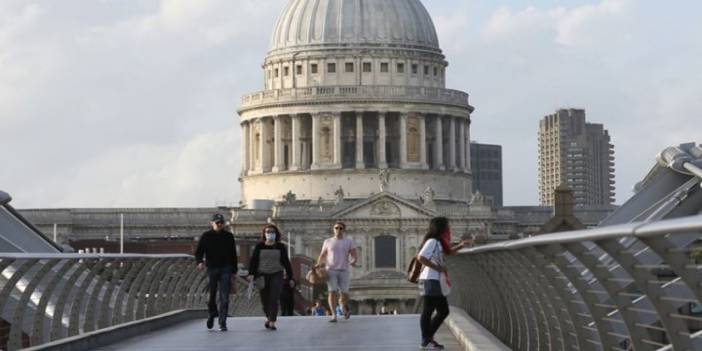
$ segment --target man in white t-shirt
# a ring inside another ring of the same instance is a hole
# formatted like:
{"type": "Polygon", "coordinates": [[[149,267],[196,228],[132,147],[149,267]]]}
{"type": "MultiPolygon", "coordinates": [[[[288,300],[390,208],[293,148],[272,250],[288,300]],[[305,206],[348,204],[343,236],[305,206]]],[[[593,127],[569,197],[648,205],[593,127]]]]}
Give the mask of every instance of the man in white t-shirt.
{"type": "MultiPolygon", "coordinates": [[[[343,222],[338,222],[333,225],[334,236],[325,240],[321,251],[317,261],[317,267],[326,266],[328,273],[328,277],[327,284],[329,293],[328,300],[331,311],[336,311],[337,300],[342,309],[345,319],[350,318],[350,312],[348,304],[348,296],[350,285],[350,276],[349,267],[354,266],[357,260],[357,255],[355,243],[350,239],[343,236],[346,226],[343,222]]],[[[330,322],[337,322],[336,314],[332,313],[333,316],[330,322]]]]}

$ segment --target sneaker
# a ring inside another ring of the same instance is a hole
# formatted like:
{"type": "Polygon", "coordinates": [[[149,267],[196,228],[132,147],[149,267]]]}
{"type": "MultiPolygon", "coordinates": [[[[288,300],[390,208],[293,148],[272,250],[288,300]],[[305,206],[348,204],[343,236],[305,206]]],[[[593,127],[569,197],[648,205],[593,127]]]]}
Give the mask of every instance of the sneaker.
{"type": "Polygon", "coordinates": [[[223,332],[228,330],[227,326],[225,325],[220,325],[220,331],[224,331],[223,332]]]}
{"type": "Polygon", "coordinates": [[[443,350],[444,346],[440,344],[433,340],[426,340],[421,343],[420,348],[422,350],[443,350]]]}
{"type": "Polygon", "coordinates": [[[328,321],[331,323],[336,323],[337,321],[337,319],[335,318],[333,318],[328,321]]]}
{"type": "Polygon", "coordinates": [[[207,329],[212,329],[214,324],[214,316],[209,316],[207,319],[206,323],[207,329]]]}
{"type": "Polygon", "coordinates": [[[350,310],[348,306],[345,306],[344,311],[344,319],[346,319],[346,320],[350,319],[351,314],[350,310]]]}

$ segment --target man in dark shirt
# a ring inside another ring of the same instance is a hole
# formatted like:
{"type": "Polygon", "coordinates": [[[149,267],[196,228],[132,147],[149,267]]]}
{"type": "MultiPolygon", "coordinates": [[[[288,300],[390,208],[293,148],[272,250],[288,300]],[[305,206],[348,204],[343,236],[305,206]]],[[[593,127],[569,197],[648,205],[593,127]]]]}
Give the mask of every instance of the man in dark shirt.
{"type": "Polygon", "coordinates": [[[235,240],[233,234],[223,229],[225,224],[224,216],[218,213],[212,216],[211,225],[212,229],[202,234],[197,247],[195,255],[198,269],[203,270],[206,266],[209,279],[209,300],[208,304],[209,316],[207,320],[207,328],[212,329],[215,317],[219,317],[220,331],[227,331],[226,319],[229,306],[230,282],[231,277],[237,273],[237,265],[238,261],[235,240]],[[217,304],[217,293],[219,290],[219,310],[217,304]]]}

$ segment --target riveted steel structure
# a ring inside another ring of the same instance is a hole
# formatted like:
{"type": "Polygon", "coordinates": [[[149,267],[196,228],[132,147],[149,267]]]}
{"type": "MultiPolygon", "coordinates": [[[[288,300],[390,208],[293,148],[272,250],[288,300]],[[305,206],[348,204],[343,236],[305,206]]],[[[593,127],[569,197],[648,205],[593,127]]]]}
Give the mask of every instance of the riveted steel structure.
{"type": "MultiPolygon", "coordinates": [[[[14,350],[80,334],[181,309],[200,309],[205,307],[207,299],[207,276],[196,269],[193,257],[188,255],[140,255],[136,254],[116,255],[92,254],[28,254],[0,253],[0,311],[4,319],[11,325],[6,345],[0,345],[0,349],[14,350]]],[[[254,311],[257,299],[250,300],[236,296],[230,304],[230,315],[240,315],[239,310],[254,311]]],[[[237,277],[239,291],[245,290],[245,281],[237,277]]]]}
{"type": "Polygon", "coordinates": [[[702,214],[657,222],[633,223],[580,231],[552,234],[464,250],[449,259],[449,271],[458,272],[453,274],[454,286],[451,303],[463,308],[496,336],[515,350],[702,350],[702,214]]]}

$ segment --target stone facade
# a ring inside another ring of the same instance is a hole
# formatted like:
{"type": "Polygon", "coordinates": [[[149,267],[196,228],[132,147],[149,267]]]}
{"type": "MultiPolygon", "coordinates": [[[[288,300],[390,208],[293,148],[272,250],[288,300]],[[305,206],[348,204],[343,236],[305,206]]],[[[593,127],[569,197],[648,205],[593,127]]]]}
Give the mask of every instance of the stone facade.
{"type": "MultiPolygon", "coordinates": [[[[192,253],[199,235],[206,230],[213,212],[229,214],[229,229],[236,235],[241,266],[245,268],[254,244],[259,240],[261,227],[268,222],[276,223],[282,230],[285,242],[291,242],[293,256],[299,258],[295,268],[298,278],[304,276],[309,266],[309,258],[316,259],[324,239],[331,235],[331,227],[335,220],[342,220],[347,224],[349,236],[355,241],[359,249],[359,267],[352,272],[352,308],[363,313],[376,313],[383,305],[387,309],[408,312],[416,298],[415,286],[406,283],[403,272],[411,257],[415,255],[431,217],[441,215],[450,218],[454,239],[474,239],[478,244],[537,234],[553,213],[552,208],[531,206],[517,207],[493,207],[483,196],[475,195],[470,203],[434,199],[432,189],[426,189],[418,200],[408,200],[390,192],[382,192],[378,183],[377,193],[365,199],[350,199],[338,195],[334,200],[297,200],[295,193],[289,193],[285,200],[276,201],[271,208],[262,210],[239,208],[74,209],[26,209],[19,212],[51,238],[56,223],[57,241],[61,244],[69,244],[76,249],[102,249],[106,252],[119,252],[120,214],[124,214],[125,252],[136,253],[192,253]]],[[[612,207],[576,208],[575,214],[586,226],[593,227],[613,211],[612,207]]],[[[319,291],[303,284],[301,294],[306,299],[319,297],[319,291]]]]}

